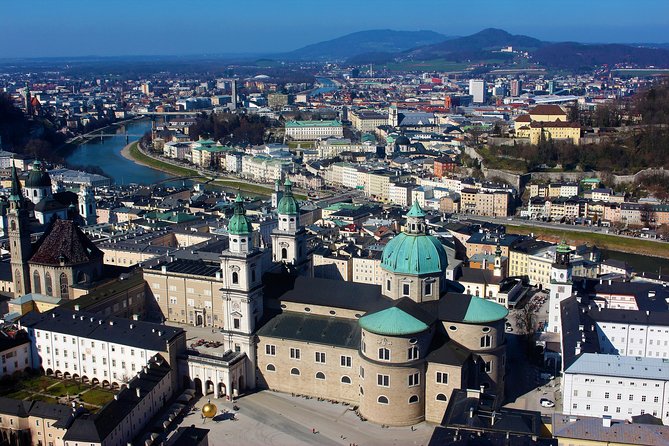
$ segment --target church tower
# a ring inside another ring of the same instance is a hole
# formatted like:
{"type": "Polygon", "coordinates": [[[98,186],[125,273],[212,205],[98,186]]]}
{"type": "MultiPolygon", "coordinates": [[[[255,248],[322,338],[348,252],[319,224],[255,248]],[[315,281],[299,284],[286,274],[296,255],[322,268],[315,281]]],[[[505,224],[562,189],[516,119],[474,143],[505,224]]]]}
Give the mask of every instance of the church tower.
{"type": "MultiPolygon", "coordinates": [[[[226,334],[226,347],[234,351],[246,353],[250,361],[245,376],[249,377],[255,374],[256,357],[254,339],[255,326],[261,318],[263,314],[262,251],[255,245],[252,225],[246,214],[242,197],[238,193],[234,206],[234,213],[228,222],[229,248],[221,254],[221,270],[224,286],[221,290],[225,316],[226,320],[222,321],[223,328],[221,331],[226,334]]],[[[255,386],[254,380],[248,380],[247,386],[251,388],[255,386]]],[[[206,320],[205,314],[202,320],[206,320]]]]}
{"type": "Polygon", "coordinates": [[[78,194],[79,213],[83,220],[85,225],[95,225],[97,222],[96,208],[96,204],[93,190],[83,185],[82,185],[78,194]]]}
{"type": "Polygon", "coordinates": [[[29,85],[30,84],[26,81],[25,85],[24,100],[24,104],[26,116],[30,117],[31,119],[33,114],[32,105],[32,99],[30,90],[29,85]]]}
{"type": "Polygon", "coordinates": [[[292,188],[292,183],[288,178],[284,184],[285,189],[284,194],[277,206],[278,222],[278,227],[271,233],[273,256],[274,263],[283,263],[292,267],[297,274],[311,276],[312,274],[312,268],[306,240],[306,232],[299,222],[299,206],[293,195],[292,188]]]}
{"type": "Polygon", "coordinates": [[[498,242],[496,248],[494,262],[493,276],[496,277],[502,277],[502,251],[500,246],[498,242]]]}
{"type": "Polygon", "coordinates": [[[552,265],[551,270],[551,282],[549,286],[549,312],[548,327],[547,331],[556,333],[561,331],[561,318],[560,303],[567,298],[571,297],[572,293],[572,267],[570,263],[570,256],[571,250],[564,240],[557,246],[556,252],[555,261],[552,265]]]}
{"type": "Polygon", "coordinates": [[[9,198],[8,227],[7,232],[10,245],[11,264],[14,287],[14,295],[18,297],[31,292],[28,261],[32,252],[32,248],[30,239],[29,220],[28,211],[24,197],[21,190],[21,186],[15,166],[12,166],[11,176],[12,180],[11,185],[11,194],[9,198]]]}
{"type": "Polygon", "coordinates": [[[399,119],[397,106],[398,105],[394,104],[390,106],[389,110],[388,121],[388,125],[394,128],[398,126],[399,124],[399,119]]]}

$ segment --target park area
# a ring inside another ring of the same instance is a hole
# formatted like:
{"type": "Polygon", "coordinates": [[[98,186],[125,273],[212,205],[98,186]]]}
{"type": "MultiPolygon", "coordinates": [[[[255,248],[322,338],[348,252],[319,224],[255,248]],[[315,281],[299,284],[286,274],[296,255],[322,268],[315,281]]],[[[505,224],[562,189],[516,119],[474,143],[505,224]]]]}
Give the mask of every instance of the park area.
{"type": "Polygon", "coordinates": [[[69,405],[72,403],[81,404],[91,412],[97,412],[107,403],[113,399],[114,395],[113,391],[72,380],[66,380],[40,375],[24,375],[4,379],[0,381],[0,396],[14,399],[39,401],[69,405]]]}

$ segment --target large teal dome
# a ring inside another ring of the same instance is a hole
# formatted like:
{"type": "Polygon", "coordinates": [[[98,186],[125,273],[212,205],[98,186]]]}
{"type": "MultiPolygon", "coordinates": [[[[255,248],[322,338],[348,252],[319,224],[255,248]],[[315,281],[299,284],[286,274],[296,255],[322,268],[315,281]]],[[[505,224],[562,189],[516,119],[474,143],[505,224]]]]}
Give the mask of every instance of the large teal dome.
{"type": "Polygon", "coordinates": [[[383,251],[381,266],[384,270],[395,273],[417,275],[442,273],[446,270],[448,263],[447,256],[444,248],[437,238],[429,235],[400,233],[389,241],[383,251]]]}
{"type": "Polygon", "coordinates": [[[285,188],[285,193],[279,202],[277,208],[277,213],[285,215],[299,215],[299,206],[293,195],[292,190],[292,183],[288,178],[284,184],[285,188]]]}
{"type": "Polygon", "coordinates": [[[245,214],[245,209],[243,205],[243,200],[240,194],[238,194],[234,206],[234,215],[230,218],[228,226],[228,233],[235,235],[250,234],[252,231],[252,224],[248,218],[245,214]]]}
{"type": "Polygon", "coordinates": [[[34,188],[51,187],[51,180],[49,175],[42,167],[41,162],[36,160],[33,164],[32,168],[25,183],[25,187],[30,188],[34,188]]]}

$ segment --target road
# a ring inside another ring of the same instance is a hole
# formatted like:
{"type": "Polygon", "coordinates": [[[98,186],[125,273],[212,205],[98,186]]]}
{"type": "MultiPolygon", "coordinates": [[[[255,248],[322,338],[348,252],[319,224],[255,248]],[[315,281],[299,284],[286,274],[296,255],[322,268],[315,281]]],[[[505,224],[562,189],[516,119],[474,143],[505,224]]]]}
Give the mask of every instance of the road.
{"type": "Polygon", "coordinates": [[[508,218],[499,218],[480,216],[469,214],[452,214],[463,220],[467,219],[483,221],[508,226],[526,226],[576,232],[589,233],[599,233],[609,235],[609,236],[648,241],[659,243],[666,243],[665,241],[654,239],[642,239],[638,237],[617,234],[609,232],[609,228],[605,228],[596,226],[587,226],[577,225],[559,224],[533,220],[527,220],[514,217],[512,219],[508,218]]]}

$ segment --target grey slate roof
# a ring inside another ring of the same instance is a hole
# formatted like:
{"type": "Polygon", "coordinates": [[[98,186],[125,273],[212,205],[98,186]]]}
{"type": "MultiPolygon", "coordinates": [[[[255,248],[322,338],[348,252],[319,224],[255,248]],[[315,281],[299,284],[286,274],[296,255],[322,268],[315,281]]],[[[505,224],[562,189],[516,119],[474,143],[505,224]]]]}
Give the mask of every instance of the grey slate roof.
{"type": "Polygon", "coordinates": [[[30,312],[21,318],[19,322],[22,326],[74,336],[85,337],[91,339],[121,344],[139,348],[157,351],[165,351],[167,343],[184,333],[184,329],[147,322],[131,320],[114,316],[101,318],[94,313],[59,308],[43,313],[30,312]]]}
{"type": "Polygon", "coordinates": [[[584,353],[574,361],[572,365],[566,369],[565,373],[576,374],[584,374],[604,376],[611,376],[631,378],[649,379],[669,381],[669,359],[612,355],[604,355],[589,353],[584,353]]]}
{"type": "Polygon", "coordinates": [[[287,339],[335,346],[347,348],[358,348],[360,341],[360,330],[356,320],[341,318],[290,312],[284,312],[275,316],[265,323],[257,332],[257,336],[261,336],[287,339]]]}
{"type": "Polygon", "coordinates": [[[263,280],[265,287],[265,297],[282,301],[293,302],[353,310],[357,310],[363,313],[388,307],[391,300],[381,294],[381,286],[318,278],[314,278],[284,274],[265,274],[263,280]]]}

